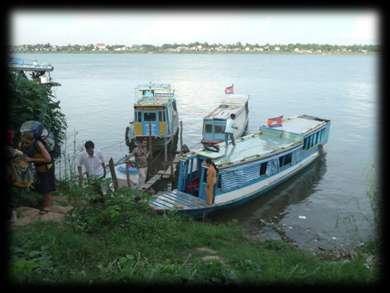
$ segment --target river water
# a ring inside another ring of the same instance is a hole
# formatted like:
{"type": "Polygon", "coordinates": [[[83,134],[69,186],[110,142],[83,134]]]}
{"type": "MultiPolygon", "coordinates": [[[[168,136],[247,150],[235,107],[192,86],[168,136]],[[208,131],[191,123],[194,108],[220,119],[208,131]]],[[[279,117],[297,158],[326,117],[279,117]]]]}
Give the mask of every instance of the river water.
{"type": "Polygon", "coordinates": [[[183,140],[191,149],[200,144],[202,119],[221,100],[226,86],[234,84],[235,93],[249,94],[249,131],[255,130],[269,117],[281,115],[289,116],[303,113],[331,119],[330,135],[325,155],[301,173],[260,198],[239,208],[216,215],[212,220],[217,222],[234,220],[239,221],[252,236],[274,238],[276,230],[302,247],[345,248],[354,247],[374,237],[373,214],[367,194],[371,166],[376,162],[378,133],[377,116],[378,92],[378,55],[360,56],[272,55],[234,54],[205,55],[187,54],[19,54],[18,57],[50,63],[54,66],[53,79],[63,84],[54,91],[68,120],[68,150],[73,148],[73,136],[76,129],[76,149],[80,151],[85,140],[92,139],[108,160],[110,156],[117,160],[127,153],[127,148],[124,142],[124,134],[127,123],[133,119],[134,88],[139,84],[151,81],[169,83],[176,89],[179,116],[184,125],[183,140]],[[262,223],[271,221],[272,225],[262,223]]]}

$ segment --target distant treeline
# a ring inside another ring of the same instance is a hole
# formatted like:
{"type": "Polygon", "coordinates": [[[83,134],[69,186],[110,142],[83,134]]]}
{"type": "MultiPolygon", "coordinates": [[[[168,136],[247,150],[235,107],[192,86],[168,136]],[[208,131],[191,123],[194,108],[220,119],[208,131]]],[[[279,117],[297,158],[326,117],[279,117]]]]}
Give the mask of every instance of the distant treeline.
{"type": "Polygon", "coordinates": [[[243,44],[239,42],[232,44],[223,44],[217,43],[209,44],[206,42],[203,43],[197,42],[187,44],[165,44],[158,46],[147,44],[126,46],[128,45],[109,45],[101,43],[97,44],[80,45],[76,44],[72,45],[52,45],[49,43],[45,44],[25,45],[11,46],[11,52],[20,53],[58,52],[69,53],[109,52],[110,53],[292,53],[315,54],[365,54],[379,52],[379,45],[341,45],[319,44],[267,44],[263,45],[255,44],[243,44]]]}

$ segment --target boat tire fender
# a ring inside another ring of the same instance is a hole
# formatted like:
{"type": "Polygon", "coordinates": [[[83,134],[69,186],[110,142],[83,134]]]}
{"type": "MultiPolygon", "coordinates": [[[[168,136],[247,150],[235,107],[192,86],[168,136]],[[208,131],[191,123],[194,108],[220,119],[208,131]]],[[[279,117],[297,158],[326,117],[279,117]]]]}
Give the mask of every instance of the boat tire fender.
{"type": "Polygon", "coordinates": [[[129,126],[126,127],[125,136],[125,141],[127,146],[130,146],[130,142],[128,137],[129,127],[129,126]]]}
{"type": "Polygon", "coordinates": [[[190,150],[186,144],[183,144],[181,148],[181,152],[183,153],[187,153],[191,151],[190,150]]]}
{"type": "Polygon", "coordinates": [[[205,149],[206,150],[214,152],[219,152],[219,150],[220,150],[218,145],[209,144],[205,144],[203,145],[205,149]]]}

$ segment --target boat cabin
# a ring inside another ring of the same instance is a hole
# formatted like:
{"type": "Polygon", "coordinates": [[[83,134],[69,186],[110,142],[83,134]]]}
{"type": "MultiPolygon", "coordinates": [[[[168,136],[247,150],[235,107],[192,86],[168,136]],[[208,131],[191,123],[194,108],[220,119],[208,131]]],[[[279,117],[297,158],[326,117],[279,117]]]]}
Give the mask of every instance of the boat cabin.
{"type": "Polygon", "coordinates": [[[157,138],[169,137],[176,133],[178,128],[178,116],[174,90],[167,84],[153,84],[151,83],[147,85],[142,85],[136,88],[136,96],[138,99],[134,106],[134,134],[136,138],[150,135],[157,138]]]}
{"type": "Polygon", "coordinates": [[[236,115],[235,122],[239,129],[235,130],[234,137],[240,137],[244,133],[247,127],[248,123],[248,96],[242,95],[229,95],[229,97],[224,99],[218,106],[205,116],[203,120],[202,143],[216,143],[224,141],[225,136],[225,132],[226,120],[230,117],[231,113],[236,115]]]}

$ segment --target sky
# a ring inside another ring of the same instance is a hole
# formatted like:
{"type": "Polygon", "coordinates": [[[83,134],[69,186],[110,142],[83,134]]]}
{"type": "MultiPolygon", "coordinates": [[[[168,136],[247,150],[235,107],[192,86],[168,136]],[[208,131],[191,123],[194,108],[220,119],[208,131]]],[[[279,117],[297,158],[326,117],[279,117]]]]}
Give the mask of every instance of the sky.
{"type": "Polygon", "coordinates": [[[359,10],[333,10],[326,11],[320,10],[306,11],[256,10],[252,11],[242,10],[229,10],[218,12],[205,10],[195,11],[187,10],[170,12],[166,10],[157,11],[149,10],[105,11],[99,10],[34,10],[20,9],[10,12],[10,41],[12,45],[47,43],[54,45],[78,44],[82,45],[99,43],[128,45],[139,44],[150,44],[159,46],[163,44],[201,42],[230,44],[238,42],[263,45],[267,44],[310,43],[343,45],[364,44],[379,44],[379,14],[374,10],[363,9],[359,10]]]}

